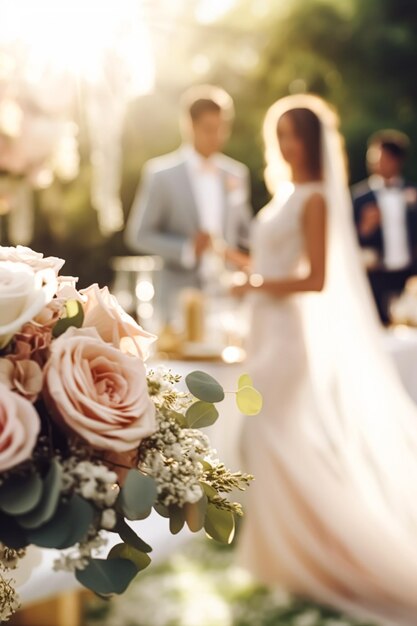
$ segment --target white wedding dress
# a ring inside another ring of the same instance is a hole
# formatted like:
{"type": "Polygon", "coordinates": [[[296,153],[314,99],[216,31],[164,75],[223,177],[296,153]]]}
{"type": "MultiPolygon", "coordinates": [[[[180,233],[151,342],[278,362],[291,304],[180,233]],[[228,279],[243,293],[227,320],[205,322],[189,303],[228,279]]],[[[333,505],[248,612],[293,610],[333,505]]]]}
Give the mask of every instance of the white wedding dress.
{"type": "Polygon", "coordinates": [[[269,280],[292,277],[303,271],[304,247],[302,217],[306,201],[315,191],[324,194],[328,209],[328,240],[326,289],[317,295],[300,294],[279,299],[257,291],[251,293],[252,313],[248,369],[265,401],[260,416],[245,419],[242,436],[242,450],[246,469],[254,474],[255,480],[249,491],[239,549],[241,563],[263,582],[330,605],[355,616],[391,626],[417,626],[417,411],[403,390],[380,345],[380,337],[357,257],[345,184],[331,174],[332,163],[341,156],[334,153],[329,135],[326,139],[326,174],[324,182],[282,186],[285,197],[277,195],[256,219],[253,236],[253,270],[269,280]]]}

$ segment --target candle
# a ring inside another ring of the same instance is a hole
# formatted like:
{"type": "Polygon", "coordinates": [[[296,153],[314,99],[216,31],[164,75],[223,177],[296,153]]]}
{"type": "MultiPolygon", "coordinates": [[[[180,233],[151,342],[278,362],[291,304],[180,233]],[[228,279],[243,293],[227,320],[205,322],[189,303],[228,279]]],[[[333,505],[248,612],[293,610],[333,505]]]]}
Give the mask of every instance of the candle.
{"type": "Polygon", "coordinates": [[[183,291],[182,296],[184,322],[185,340],[191,342],[201,342],[204,338],[204,315],[205,305],[203,293],[199,290],[190,288],[183,291]]]}

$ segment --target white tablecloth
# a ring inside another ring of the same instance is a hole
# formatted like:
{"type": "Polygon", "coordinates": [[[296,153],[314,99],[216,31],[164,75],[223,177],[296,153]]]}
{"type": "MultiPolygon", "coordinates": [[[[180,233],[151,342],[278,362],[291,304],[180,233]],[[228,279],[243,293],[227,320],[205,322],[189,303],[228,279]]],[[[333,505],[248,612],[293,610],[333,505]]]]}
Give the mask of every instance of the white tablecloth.
{"type": "MultiPolygon", "coordinates": [[[[387,351],[392,357],[397,367],[405,388],[417,404],[417,330],[398,328],[385,332],[384,341],[387,351]]],[[[44,550],[42,563],[33,572],[28,582],[23,585],[19,591],[25,604],[48,597],[77,586],[74,577],[67,573],[52,573],[52,563],[55,556],[53,551],[44,550]]],[[[220,407],[221,416],[216,425],[208,430],[213,445],[219,452],[220,458],[233,469],[238,469],[239,465],[236,459],[236,444],[241,420],[254,418],[242,418],[237,411],[234,394],[227,394],[224,402],[220,407]]],[[[166,520],[154,514],[147,520],[133,524],[142,538],[154,547],[153,560],[161,560],[190,537],[190,533],[184,531],[176,536],[170,535],[166,520]]],[[[231,365],[221,363],[170,361],[167,366],[174,372],[184,376],[191,371],[199,369],[212,375],[221,382],[226,391],[236,391],[238,376],[246,371],[244,363],[231,365]]]]}

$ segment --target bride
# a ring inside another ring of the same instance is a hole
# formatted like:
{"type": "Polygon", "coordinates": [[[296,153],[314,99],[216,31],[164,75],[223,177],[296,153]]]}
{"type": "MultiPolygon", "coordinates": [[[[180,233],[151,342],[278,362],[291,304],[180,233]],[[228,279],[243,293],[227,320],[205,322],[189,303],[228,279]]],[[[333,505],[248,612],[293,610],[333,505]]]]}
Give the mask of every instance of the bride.
{"type": "MultiPolygon", "coordinates": [[[[252,304],[249,369],[264,398],[264,408],[260,417],[246,420],[242,440],[245,463],[256,479],[250,490],[240,544],[241,562],[261,581],[335,607],[356,616],[392,626],[417,625],[417,410],[403,390],[397,375],[381,348],[380,329],[357,252],[346,178],[346,159],[336,116],[326,103],[314,96],[285,97],[270,108],[264,123],[268,182],[274,198],[260,213],[254,227],[250,278],[245,286],[235,288],[238,293],[249,292],[252,304]]],[[[230,250],[229,258],[244,265],[248,259],[230,250]]]]}

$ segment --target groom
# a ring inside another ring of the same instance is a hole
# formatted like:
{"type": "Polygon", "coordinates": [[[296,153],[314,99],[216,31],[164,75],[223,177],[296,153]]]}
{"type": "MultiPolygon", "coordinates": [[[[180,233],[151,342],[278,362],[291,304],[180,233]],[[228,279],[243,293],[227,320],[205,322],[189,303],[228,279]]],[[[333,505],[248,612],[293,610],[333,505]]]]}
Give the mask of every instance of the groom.
{"type": "Polygon", "coordinates": [[[157,255],[163,258],[164,264],[158,296],[161,313],[169,319],[179,292],[186,287],[204,287],[205,268],[214,244],[224,242],[233,247],[247,248],[251,217],[249,171],[245,165],[224,155],[221,151],[229,136],[234,113],[232,100],[228,94],[220,88],[206,85],[191,88],[183,95],[181,127],[183,138],[183,145],[174,152],[149,161],[144,166],[141,183],[137,191],[126,228],[125,237],[126,244],[133,252],[157,255]]]}
{"type": "Polygon", "coordinates": [[[353,187],[354,216],[360,245],[372,261],[368,269],[369,279],[381,320],[385,324],[389,323],[389,304],[392,297],[401,293],[408,278],[417,272],[417,185],[404,181],[403,170],[409,146],[409,138],[399,131],[385,130],[377,133],[371,137],[368,144],[367,159],[368,168],[371,174],[369,178],[353,187]]]}

